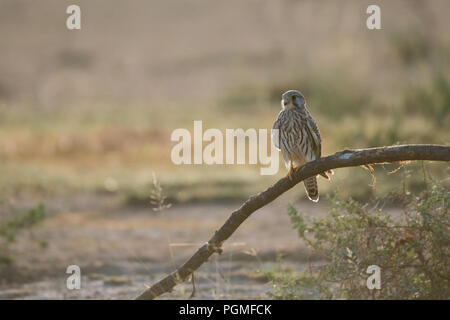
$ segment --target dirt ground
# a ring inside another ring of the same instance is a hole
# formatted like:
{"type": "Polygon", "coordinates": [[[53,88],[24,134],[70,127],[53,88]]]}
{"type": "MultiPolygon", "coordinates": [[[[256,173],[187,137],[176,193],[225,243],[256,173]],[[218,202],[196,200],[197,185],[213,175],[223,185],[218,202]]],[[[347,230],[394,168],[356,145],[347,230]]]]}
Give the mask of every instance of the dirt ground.
{"type": "MultiPolygon", "coordinates": [[[[9,269],[7,276],[0,281],[0,299],[131,299],[184,261],[218,229],[233,210],[239,207],[242,203],[199,203],[175,205],[163,212],[155,212],[148,206],[131,207],[123,205],[118,197],[103,195],[92,196],[79,195],[64,199],[46,199],[49,215],[31,234],[22,236],[12,248],[14,263],[9,269]],[[66,285],[66,268],[70,265],[78,265],[81,269],[81,290],[67,290],[66,285]],[[48,245],[44,248],[39,247],[38,241],[45,241],[48,245]]],[[[263,273],[275,267],[278,253],[284,254],[285,260],[296,268],[302,268],[315,259],[302,244],[291,227],[286,209],[290,196],[284,196],[268,206],[254,213],[224,245],[224,253],[220,256],[215,255],[195,273],[196,299],[257,298],[265,296],[270,287],[263,273]]],[[[295,205],[308,214],[319,215],[325,212],[325,199],[318,205],[303,200],[295,205]]],[[[188,298],[192,291],[192,284],[187,282],[163,298],[188,298]]]]}

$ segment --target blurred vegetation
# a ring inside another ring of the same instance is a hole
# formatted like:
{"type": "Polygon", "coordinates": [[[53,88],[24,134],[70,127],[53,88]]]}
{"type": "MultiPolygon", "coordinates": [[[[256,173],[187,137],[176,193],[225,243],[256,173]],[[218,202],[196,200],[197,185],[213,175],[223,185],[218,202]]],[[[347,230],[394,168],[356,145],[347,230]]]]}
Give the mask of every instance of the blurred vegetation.
{"type": "MultiPolygon", "coordinates": [[[[446,123],[450,123],[450,83],[444,74],[434,75],[428,85],[407,86],[394,98],[386,100],[380,99],[356,83],[344,77],[338,82],[324,77],[290,81],[272,86],[240,86],[225,92],[209,110],[202,105],[191,108],[189,113],[178,113],[175,106],[148,108],[138,105],[124,109],[110,105],[82,106],[65,110],[0,107],[0,174],[5,178],[0,181],[0,190],[5,194],[14,195],[28,193],[33,195],[70,193],[74,191],[119,194],[130,204],[148,204],[148,190],[152,183],[152,171],[157,172],[171,202],[233,200],[243,200],[285,174],[284,165],[280,160],[280,172],[275,176],[259,176],[259,166],[242,165],[212,166],[203,165],[175,166],[170,162],[170,152],[175,143],[170,141],[171,130],[183,127],[193,132],[193,120],[202,118],[205,128],[270,128],[279,110],[279,96],[285,88],[300,88],[306,96],[310,111],[319,123],[323,140],[323,154],[330,154],[345,148],[360,148],[407,143],[424,143],[449,144],[450,131],[446,123]]],[[[381,188],[378,194],[369,186],[370,178],[363,171],[347,174],[345,169],[339,169],[333,179],[333,184],[320,183],[321,194],[329,193],[336,187],[346,190],[342,193],[363,200],[381,194],[396,185],[397,177],[383,174],[381,188]]],[[[430,176],[448,175],[448,164],[436,163],[428,166],[430,176]]],[[[421,175],[411,175],[410,183],[421,184],[421,175]]],[[[412,163],[411,170],[420,170],[420,164],[412,163]]]]}
{"type": "Polygon", "coordinates": [[[405,111],[409,114],[418,114],[433,121],[438,126],[448,124],[450,120],[450,81],[442,73],[434,76],[430,87],[426,88],[419,87],[410,89],[410,94],[405,95],[405,111]]]}
{"type": "Polygon", "coordinates": [[[435,46],[433,42],[433,38],[428,35],[422,31],[416,28],[409,32],[394,32],[391,37],[391,43],[401,62],[406,66],[410,66],[423,61],[429,59],[435,46]]]}
{"type": "Polygon", "coordinates": [[[31,229],[45,219],[46,213],[45,207],[41,204],[26,210],[19,210],[13,207],[7,205],[3,202],[0,202],[0,218],[1,216],[0,225],[0,272],[2,265],[12,264],[14,261],[9,252],[10,245],[14,243],[17,239],[24,231],[28,231],[31,237],[38,242],[41,247],[46,247],[46,242],[36,239],[35,238],[31,229]]]}
{"type": "Polygon", "coordinates": [[[335,197],[330,198],[332,208],[325,218],[312,218],[301,213],[291,205],[288,209],[293,228],[297,230],[299,237],[316,253],[322,255],[327,262],[319,266],[311,266],[309,270],[299,273],[285,267],[281,260],[277,268],[268,273],[272,286],[271,297],[275,299],[334,299],[338,298],[353,299],[450,299],[449,263],[450,259],[450,190],[439,185],[435,185],[417,196],[406,193],[395,195],[403,205],[403,213],[397,217],[387,213],[383,208],[386,203],[392,203],[393,194],[378,200],[373,207],[351,199],[342,201],[335,197]],[[365,282],[369,276],[366,272],[369,265],[378,265],[381,269],[381,289],[368,290],[365,282]]]}
{"type": "MultiPolygon", "coordinates": [[[[5,44],[0,66],[0,190],[5,196],[29,195],[33,197],[78,192],[119,194],[128,204],[148,203],[148,190],[152,183],[152,171],[157,172],[171,202],[237,200],[259,191],[286,173],[280,161],[280,173],[273,177],[259,175],[259,166],[208,166],[204,165],[176,166],[170,162],[171,132],[178,127],[192,131],[193,120],[203,120],[204,128],[243,128],[270,129],[280,109],[280,95],[288,89],[299,89],[305,96],[311,113],[320,127],[325,155],[347,148],[359,148],[408,143],[449,144],[450,140],[450,41],[447,15],[449,5],[447,1],[434,0],[433,4],[405,1],[383,3],[383,30],[370,32],[360,23],[364,5],[352,1],[326,2],[327,12],[319,12],[315,1],[283,1],[262,4],[255,12],[253,4],[235,0],[218,5],[205,6],[195,3],[186,4],[187,11],[167,2],[123,2],[112,0],[113,11],[106,15],[101,4],[87,1],[82,6],[91,15],[90,30],[72,39],[65,28],[58,28],[62,3],[44,7],[33,3],[5,4],[3,12],[11,12],[12,19],[0,19],[0,33],[5,44]],[[45,18],[19,23],[28,11],[45,18]],[[234,23],[230,25],[227,15],[233,16],[234,23]],[[178,24],[172,25],[173,17],[178,17],[178,24]],[[277,12],[289,15],[279,19],[277,12]],[[236,11],[243,16],[236,20],[236,11]]],[[[331,193],[335,187],[360,200],[377,196],[396,185],[396,177],[383,174],[382,183],[375,191],[364,171],[337,170],[331,184],[320,182],[321,194],[331,193]]],[[[431,176],[448,175],[447,164],[429,165],[431,176]]],[[[409,183],[421,185],[421,175],[412,175],[409,183]]],[[[420,169],[420,165],[412,164],[411,170],[420,169]]]]}

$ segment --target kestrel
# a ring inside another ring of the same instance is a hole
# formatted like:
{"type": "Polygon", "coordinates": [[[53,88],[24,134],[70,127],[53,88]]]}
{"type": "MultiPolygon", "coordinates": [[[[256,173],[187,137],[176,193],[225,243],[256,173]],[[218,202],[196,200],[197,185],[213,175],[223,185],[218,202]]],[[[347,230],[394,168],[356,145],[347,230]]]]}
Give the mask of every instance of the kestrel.
{"type": "MultiPolygon", "coordinates": [[[[274,144],[282,153],[286,166],[289,170],[286,178],[292,179],[292,174],[293,170],[297,170],[306,163],[321,158],[321,139],[320,132],[316,123],[310,114],[306,107],[306,102],[304,97],[298,90],[290,90],[282,94],[281,106],[282,108],[273,126],[273,129],[278,129],[278,135],[272,133],[272,139],[274,144]]],[[[304,184],[308,198],[316,203],[319,199],[319,195],[316,176],[304,179],[304,184]]],[[[332,170],[320,174],[329,180],[327,173],[332,174],[332,170]]]]}

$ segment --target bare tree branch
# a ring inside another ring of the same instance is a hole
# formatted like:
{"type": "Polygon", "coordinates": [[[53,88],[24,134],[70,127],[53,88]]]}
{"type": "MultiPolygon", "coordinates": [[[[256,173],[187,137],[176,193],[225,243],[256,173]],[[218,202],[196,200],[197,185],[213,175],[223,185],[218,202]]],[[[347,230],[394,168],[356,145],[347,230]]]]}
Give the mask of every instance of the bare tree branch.
{"type": "Polygon", "coordinates": [[[298,183],[307,178],[328,170],[337,168],[359,166],[364,165],[412,160],[450,161],[450,146],[428,145],[399,145],[395,146],[381,147],[367,149],[345,150],[306,164],[299,170],[293,174],[293,180],[282,178],[266,190],[251,197],[238,209],[234,211],[221,228],[214,234],[210,240],[201,247],[181,266],[176,270],[143,292],[137,299],[153,299],[164,293],[169,292],[178,284],[182,282],[191,274],[201,266],[215,252],[221,253],[221,246],[252,213],[269,203],[294,186],[298,183]]]}

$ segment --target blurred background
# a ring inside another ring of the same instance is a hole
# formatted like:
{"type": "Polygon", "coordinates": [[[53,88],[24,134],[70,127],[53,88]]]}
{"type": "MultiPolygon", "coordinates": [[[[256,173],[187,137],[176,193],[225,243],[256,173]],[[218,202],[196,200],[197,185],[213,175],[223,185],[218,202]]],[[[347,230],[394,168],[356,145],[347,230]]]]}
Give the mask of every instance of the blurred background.
{"type": "MultiPolygon", "coordinates": [[[[260,176],[259,165],[209,165],[175,166],[169,158],[174,143],[170,141],[171,132],[178,127],[193,131],[193,120],[203,120],[203,128],[271,128],[280,108],[280,94],[289,89],[298,89],[305,95],[310,111],[321,129],[324,156],[346,148],[359,148],[406,143],[448,144],[450,140],[450,39],[449,2],[445,0],[376,1],[381,8],[381,30],[368,30],[366,8],[375,1],[271,1],[256,0],[202,1],[198,0],[162,1],[62,1],[0,0],[0,218],[3,224],[3,256],[0,269],[0,298],[131,298],[187,257],[217,229],[232,210],[250,195],[263,190],[286,173],[283,167],[276,176],[260,176]],[[65,268],[71,264],[80,265],[83,274],[82,291],[65,290],[65,268]],[[66,9],[71,3],[81,6],[81,30],[68,30],[66,9]],[[150,196],[160,189],[172,207],[159,212],[153,211],[150,196]],[[32,232],[15,231],[42,219],[32,232]],[[19,212],[23,220],[13,220],[19,212]],[[16,228],[11,239],[11,225],[16,228]]],[[[306,200],[302,186],[298,186],[250,219],[224,249],[231,253],[206,264],[200,272],[200,298],[265,296],[265,282],[253,274],[252,270],[274,262],[278,253],[284,252],[295,261],[305,261],[308,254],[292,230],[285,211],[288,202],[297,203],[312,215],[321,215],[327,208],[326,195],[338,191],[340,197],[372,202],[378,196],[407,187],[413,192],[423,190],[427,180],[448,178],[448,164],[413,163],[400,175],[389,175],[390,168],[376,168],[377,187],[370,186],[373,179],[365,169],[337,169],[331,183],[320,180],[321,202],[315,206],[306,200]]],[[[170,297],[184,297],[191,286],[186,285],[170,297]]]]}

